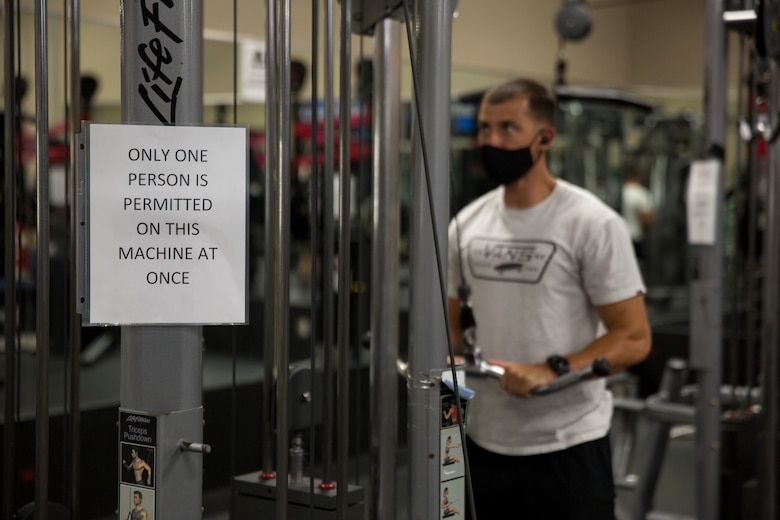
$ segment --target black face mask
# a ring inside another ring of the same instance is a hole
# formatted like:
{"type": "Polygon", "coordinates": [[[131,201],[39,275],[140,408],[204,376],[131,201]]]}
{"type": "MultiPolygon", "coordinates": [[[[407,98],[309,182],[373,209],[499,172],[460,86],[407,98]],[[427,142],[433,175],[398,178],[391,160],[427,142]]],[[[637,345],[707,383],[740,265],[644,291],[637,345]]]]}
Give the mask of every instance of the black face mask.
{"type": "Polygon", "coordinates": [[[530,146],[515,150],[508,150],[487,145],[480,146],[480,148],[484,170],[487,176],[492,180],[504,185],[510,184],[525,176],[530,170],[534,164],[530,146]]]}

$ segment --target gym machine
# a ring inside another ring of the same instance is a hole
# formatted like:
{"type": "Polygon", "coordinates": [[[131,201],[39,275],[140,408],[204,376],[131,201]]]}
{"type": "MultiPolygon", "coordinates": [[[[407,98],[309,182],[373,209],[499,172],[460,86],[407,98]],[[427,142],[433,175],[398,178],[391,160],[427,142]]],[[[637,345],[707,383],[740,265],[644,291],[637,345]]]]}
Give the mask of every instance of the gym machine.
{"type": "Polygon", "coordinates": [[[646,421],[649,449],[638,456],[634,474],[621,474],[617,485],[634,490],[636,502],[629,512],[621,511],[619,517],[635,519],[666,517],[653,509],[653,497],[672,424],[693,424],[695,428],[696,470],[696,518],[722,518],[771,519],[776,517],[777,345],[778,254],[777,175],[777,101],[777,60],[780,55],[776,29],[780,11],[778,2],[731,2],[728,9],[722,1],[714,0],[706,3],[706,29],[704,161],[694,161],[686,172],[688,176],[688,230],[705,222],[708,237],[688,232],[697,262],[690,298],[690,349],[688,363],[672,358],[668,363],[658,392],[644,400],[619,397],[615,399],[616,417],[639,415],[646,421]],[[727,31],[736,31],[740,37],[739,112],[747,106],[747,116],[738,116],[735,187],[728,194],[732,199],[745,200],[742,211],[744,222],[724,228],[726,191],[726,97],[727,31]],[[703,221],[690,210],[697,202],[709,205],[710,215],[703,221]],[[762,206],[757,185],[763,178],[768,186],[766,203],[762,206]],[[751,67],[748,78],[743,77],[745,54],[751,67]],[[741,84],[747,79],[750,94],[745,100],[741,84]],[[724,365],[722,351],[728,347],[729,357],[724,365]],[[724,375],[730,379],[729,384],[721,384],[724,375]],[[702,199],[702,186],[710,192],[702,199]],[[729,249],[727,239],[732,239],[735,246],[729,249]],[[686,385],[689,378],[696,380],[694,385],[686,385]]]}

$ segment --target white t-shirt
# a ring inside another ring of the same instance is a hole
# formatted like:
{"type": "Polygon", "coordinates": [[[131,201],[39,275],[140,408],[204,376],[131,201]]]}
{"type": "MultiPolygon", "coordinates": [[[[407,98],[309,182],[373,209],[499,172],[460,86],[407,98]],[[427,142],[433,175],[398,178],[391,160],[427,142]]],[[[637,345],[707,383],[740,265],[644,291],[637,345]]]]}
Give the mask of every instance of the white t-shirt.
{"type": "MultiPolygon", "coordinates": [[[[499,187],[476,200],[461,211],[449,226],[448,296],[456,299],[462,263],[464,276],[469,285],[477,326],[477,342],[486,358],[525,363],[542,363],[550,354],[567,355],[581,350],[605,331],[595,307],[625,300],[645,292],[625,221],[594,195],[565,181],[558,181],[548,198],[531,208],[519,210],[505,208],[503,201],[504,188],[499,187]]],[[[589,381],[549,395],[526,399],[509,396],[494,379],[470,378],[467,385],[477,391],[469,406],[468,433],[477,444],[493,452],[509,455],[525,455],[555,451],[602,437],[609,431],[613,403],[603,380],[589,381]]]]}
{"type": "Polygon", "coordinates": [[[622,213],[628,225],[632,240],[636,242],[641,242],[644,236],[644,229],[641,218],[642,214],[652,211],[652,198],[649,190],[640,184],[636,183],[625,183],[622,189],[622,213]]]}

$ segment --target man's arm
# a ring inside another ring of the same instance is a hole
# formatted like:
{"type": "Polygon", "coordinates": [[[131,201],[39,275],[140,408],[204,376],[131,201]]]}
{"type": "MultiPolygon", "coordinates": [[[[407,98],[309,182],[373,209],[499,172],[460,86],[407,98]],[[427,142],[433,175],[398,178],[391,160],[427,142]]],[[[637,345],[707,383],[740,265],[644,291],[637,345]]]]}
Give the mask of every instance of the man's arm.
{"type": "Polygon", "coordinates": [[[147,473],[147,484],[151,486],[152,473],[152,469],[150,465],[145,461],[143,463],[143,468],[146,469],[147,473]]]}
{"type": "Polygon", "coordinates": [[[587,346],[583,351],[567,356],[572,370],[576,370],[589,366],[597,357],[605,357],[611,364],[613,373],[621,371],[644,360],[650,352],[651,344],[651,330],[647,317],[644,296],[640,295],[617,303],[596,307],[601,319],[607,329],[607,333],[587,346]]]}
{"type": "Polygon", "coordinates": [[[461,301],[456,298],[448,298],[448,313],[450,330],[453,349],[455,355],[462,355],[463,339],[460,321],[460,313],[461,301]]]}
{"type": "MultiPolygon", "coordinates": [[[[620,371],[644,360],[649,353],[651,345],[651,334],[645,307],[644,296],[640,295],[620,302],[596,307],[600,317],[608,332],[585,347],[582,351],[566,356],[569,361],[571,371],[575,371],[591,365],[596,358],[603,357],[609,360],[613,373],[620,371]]],[[[501,387],[511,394],[520,397],[530,397],[533,389],[553,381],[557,376],[546,363],[532,364],[511,363],[496,361],[490,362],[505,368],[505,374],[500,381],[501,387]]]]}

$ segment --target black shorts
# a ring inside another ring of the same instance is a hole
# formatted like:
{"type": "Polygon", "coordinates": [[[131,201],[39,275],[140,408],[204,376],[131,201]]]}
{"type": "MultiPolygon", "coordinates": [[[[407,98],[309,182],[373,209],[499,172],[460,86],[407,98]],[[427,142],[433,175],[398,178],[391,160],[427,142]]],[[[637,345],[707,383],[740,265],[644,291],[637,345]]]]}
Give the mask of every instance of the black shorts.
{"type": "MultiPolygon", "coordinates": [[[[540,455],[520,456],[507,456],[494,453],[477,446],[473,441],[467,439],[468,456],[477,516],[477,520],[489,520],[503,518],[516,518],[526,520],[548,519],[563,520],[614,520],[615,495],[611,463],[610,443],[607,437],[559,451],[540,455]]],[[[469,507],[467,518],[471,518],[469,507]]]]}

